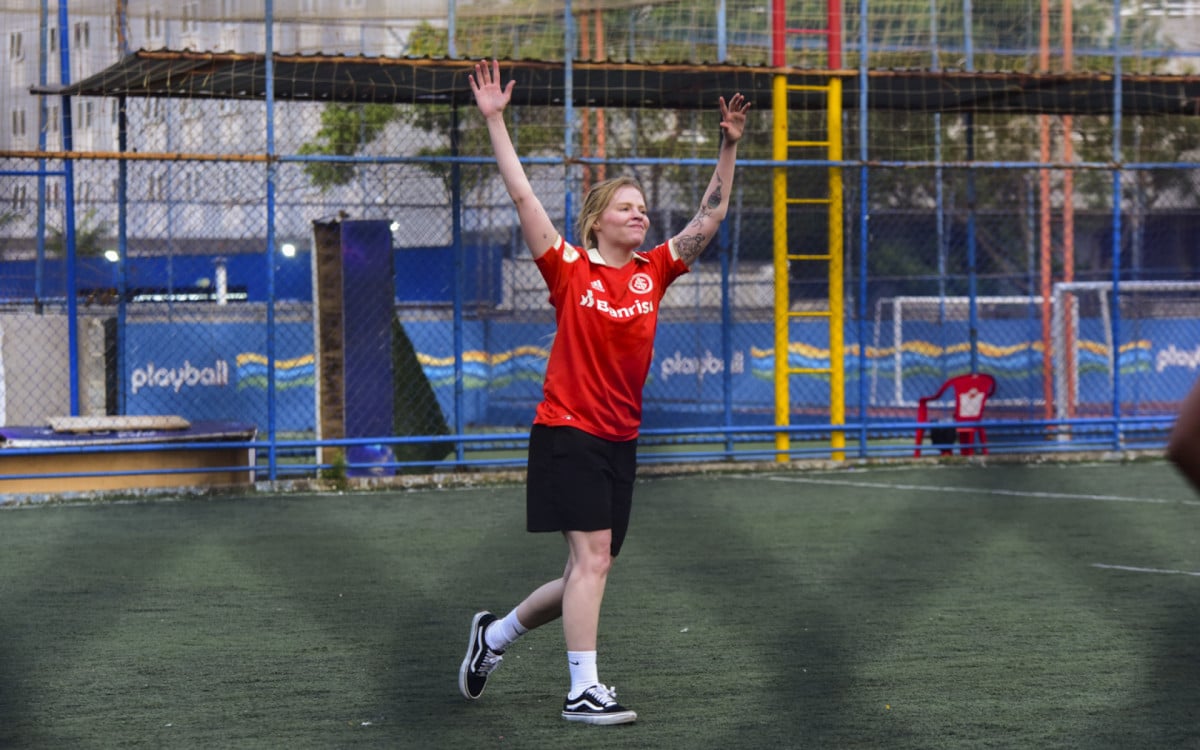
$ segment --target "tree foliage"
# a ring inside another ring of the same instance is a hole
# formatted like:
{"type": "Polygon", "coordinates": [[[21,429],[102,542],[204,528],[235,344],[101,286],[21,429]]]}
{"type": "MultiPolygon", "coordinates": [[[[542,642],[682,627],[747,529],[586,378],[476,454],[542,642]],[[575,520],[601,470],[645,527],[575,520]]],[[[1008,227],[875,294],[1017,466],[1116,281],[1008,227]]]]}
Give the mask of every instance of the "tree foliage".
{"type": "MultiPolygon", "coordinates": [[[[935,180],[934,168],[871,168],[867,211],[943,211],[952,223],[980,209],[1018,214],[1029,209],[1039,176],[1037,168],[1006,168],[1005,162],[1039,163],[1043,131],[1050,137],[1050,160],[1107,164],[1113,159],[1113,118],[1105,116],[1047,117],[1028,113],[944,114],[874,110],[866,120],[869,158],[872,162],[950,164],[935,180]],[[996,167],[966,169],[965,162],[996,167]]],[[[893,0],[874,5],[868,18],[872,68],[1040,72],[1041,21],[1039,0],[999,0],[974,4],[968,44],[962,0],[893,0]]],[[[638,172],[653,208],[665,205],[665,196],[685,204],[706,182],[710,170],[681,162],[715,156],[716,102],[711,111],[677,112],[652,109],[604,110],[610,152],[662,162],[618,169],[638,172]]],[[[411,105],[380,109],[330,105],[318,137],[306,153],[354,154],[392,122],[433,136],[416,154],[429,157],[488,156],[492,150],[473,106],[411,105]]],[[[587,54],[591,58],[673,62],[717,59],[716,39],[693,35],[696,28],[715,29],[715,5],[655,4],[599,12],[606,45],[587,54]]],[[[530,15],[514,28],[510,15],[476,16],[457,27],[456,49],[463,56],[558,60],[565,56],[561,19],[530,15]]],[[[1126,116],[1119,139],[1125,160],[1167,164],[1200,151],[1200,118],[1126,116]]],[[[1077,0],[1073,5],[1074,71],[1113,71],[1110,0],[1077,0]]],[[[510,129],[522,155],[562,156],[567,125],[559,108],[511,107],[510,129]]],[[[1189,171],[1161,169],[1140,171],[1127,181],[1127,199],[1142,209],[1196,204],[1200,197],[1189,171]]],[[[770,40],[761,8],[737,5],[726,16],[729,62],[754,66],[769,62],[770,40]]],[[[1130,57],[1128,50],[1162,49],[1160,20],[1147,14],[1123,18],[1121,45],[1125,72],[1158,73],[1167,61],[1157,56],[1130,57]]],[[[1081,210],[1110,210],[1112,173],[1106,169],[1075,169],[1073,204],[1081,210]]],[[[738,155],[744,160],[769,160],[772,153],[770,112],[754,110],[738,155]]],[[[409,55],[443,57],[450,51],[446,30],[422,23],[407,39],[409,55]]],[[[306,167],[317,185],[343,184],[354,176],[353,164],[315,163],[306,167]]],[[[824,110],[788,112],[790,134],[829,132],[824,110]]],[[[827,63],[824,46],[805,39],[790,50],[789,64],[819,68],[827,63]]],[[[739,179],[746,206],[771,206],[770,179],[739,179]]],[[[825,3],[792,0],[788,13],[802,26],[820,25],[825,3]]],[[[911,247],[902,242],[873,244],[873,258],[893,257],[895,268],[912,266],[911,247]]],[[[1019,272],[1006,238],[992,246],[981,237],[981,253],[994,256],[996,267],[1019,272]]],[[[1061,4],[1055,4],[1049,72],[1062,72],[1061,4]]],[[[477,190],[494,178],[494,170],[459,168],[457,178],[464,191],[477,190]]],[[[858,113],[849,110],[841,125],[848,159],[860,138],[858,113]]],[[[454,168],[449,158],[421,164],[423,168],[440,177],[449,195],[454,168]]],[[[797,184],[821,186],[825,169],[793,170],[797,184]]],[[[585,107],[571,126],[585,137],[596,137],[585,107]]],[[[1062,170],[1052,170],[1052,189],[1057,207],[1064,200],[1062,170]]],[[[582,11],[577,18],[581,37],[598,16],[582,11]]],[[[847,35],[857,35],[857,17],[846,17],[847,35]]],[[[857,67],[852,46],[842,66],[857,67]]],[[[582,138],[575,149],[588,157],[582,138]]]]}
{"type": "MultiPolygon", "coordinates": [[[[114,230],[107,221],[97,218],[97,211],[93,209],[86,212],[82,217],[77,219],[74,236],[76,257],[98,257],[114,245],[114,230]]],[[[46,241],[46,249],[50,255],[66,255],[66,233],[63,227],[50,227],[46,241]]]]}
{"type": "MultiPolygon", "coordinates": [[[[327,104],[321,114],[321,125],[313,140],[300,145],[299,153],[303,155],[353,156],[379,136],[389,123],[397,119],[399,112],[395,106],[381,104],[347,105],[332,102],[327,104]]],[[[341,161],[312,161],[305,163],[304,169],[313,184],[323,190],[348,184],[357,173],[356,166],[353,162],[341,161]]]]}
{"type": "MultiPolygon", "coordinates": [[[[681,113],[661,110],[604,110],[606,137],[625,154],[632,153],[642,158],[672,160],[715,157],[718,126],[716,100],[710,111],[681,113]]],[[[563,113],[560,107],[512,107],[509,113],[511,134],[523,155],[560,156],[565,153],[563,113]]],[[[695,190],[698,201],[712,170],[666,163],[621,170],[635,172],[649,193],[648,200],[652,207],[664,204],[657,196],[671,189],[695,190]]],[[[563,55],[561,27],[536,25],[523,29],[515,52],[528,59],[554,59],[563,55]]],[[[458,154],[475,156],[492,154],[489,137],[473,105],[458,112],[458,154]]],[[[401,106],[401,120],[412,128],[435,134],[451,133],[454,120],[449,106],[441,105],[401,106]]],[[[423,23],[409,38],[409,52],[415,55],[438,57],[448,54],[448,32],[423,23]]],[[[484,19],[471,24],[461,32],[460,49],[477,47],[490,24],[484,19]]],[[[460,174],[461,185],[468,191],[478,188],[494,177],[494,170],[462,170],[460,174]]],[[[594,148],[583,156],[596,157],[596,111],[585,108],[581,112],[581,129],[588,130],[594,148]]],[[[451,163],[434,161],[421,166],[442,178],[449,194],[451,163]]],[[[609,40],[609,49],[618,48],[629,41],[621,30],[630,24],[609,19],[615,30],[609,40]]],[[[440,145],[421,148],[417,154],[424,156],[452,156],[449,138],[444,138],[440,145]]],[[[652,222],[656,232],[673,229],[656,217],[652,222]]],[[[638,9],[634,11],[644,23],[655,19],[643,17],[654,11],[638,9]]],[[[591,178],[599,178],[600,167],[588,167],[591,178]]],[[[669,40],[659,39],[662,49],[670,54],[669,40]]],[[[759,155],[760,159],[770,152],[768,144],[759,155]]],[[[669,29],[678,26],[664,23],[657,28],[669,29]]],[[[769,133],[766,126],[758,130],[769,133]]]]}

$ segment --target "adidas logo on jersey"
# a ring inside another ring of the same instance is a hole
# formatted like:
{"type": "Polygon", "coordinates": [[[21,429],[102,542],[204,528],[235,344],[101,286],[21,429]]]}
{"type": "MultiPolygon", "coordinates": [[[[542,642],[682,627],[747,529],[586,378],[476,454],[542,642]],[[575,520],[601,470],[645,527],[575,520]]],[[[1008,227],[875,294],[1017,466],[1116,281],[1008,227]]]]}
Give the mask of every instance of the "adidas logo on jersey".
{"type": "Polygon", "coordinates": [[[598,279],[594,280],[590,283],[591,288],[597,292],[604,293],[605,289],[602,282],[598,279]]]}

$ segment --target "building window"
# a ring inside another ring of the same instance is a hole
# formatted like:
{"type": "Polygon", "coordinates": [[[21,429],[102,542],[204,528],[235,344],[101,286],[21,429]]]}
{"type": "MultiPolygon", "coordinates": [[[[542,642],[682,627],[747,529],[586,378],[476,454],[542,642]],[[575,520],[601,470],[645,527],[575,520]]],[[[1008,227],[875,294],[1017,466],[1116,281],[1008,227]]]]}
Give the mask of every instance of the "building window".
{"type": "Polygon", "coordinates": [[[24,56],[22,32],[17,32],[10,32],[9,37],[9,41],[10,59],[15,60],[21,60],[24,56]]]}
{"type": "Polygon", "coordinates": [[[161,10],[155,9],[150,12],[146,17],[145,22],[146,36],[150,39],[161,39],[163,36],[163,22],[161,10]]]}
{"type": "Polygon", "coordinates": [[[95,103],[91,101],[83,101],[77,106],[76,117],[80,128],[90,128],[94,125],[95,111],[95,103]]]}
{"type": "Polygon", "coordinates": [[[26,114],[24,109],[17,108],[12,110],[11,115],[12,122],[11,133],[14,138],[23,138],[26,133],[26,114]]]}
{"type": "Polygon", "coordinates": [[[211,103],[185,99],[180,101],[180,110],[182,119],[187,120],[197,120],[203,118],[206,114],[211,113],[212,109],[211,103]]]}
{"type": "Polygon", "coordinates": [[[163,119],[163,107],[161,98],[154,97],[147,100],[144,105],[143,111],[145,116],[149,122],[161,122],[163,119]]]}
{"type": "Polygon", "coordinates": [[[54,53],[57,51],[58,39],[58,33],[56,27],[50,26],[47,30],[47,39],[46,46],[49,53],[54,53]]]}
{"type": "Polygon", "coordinates": [[[84,50],[90,48],[90,21],[82,21],[76,23],[74,27],[74,45],[76,49],[84,50]]]}
{"type": "Polygon", "coordinates": [[[145,182],[147,199],[157,201],[163,200],[165,193],[163,186],[163,177],[159,174],[153,173],[148,176],[145,182]]]}
{"type": "Polygon", "coordinates": [[[182,181],[183,191],[183,198],[192,199],[201,194],[198,188],[198,175],[192,170],[184,172],[182,181]]]}
{"type": "Polygon", "coordinates": [[[23,184],[18,184],[14,186],[11,201],[13,210],[23,210],[28,199],[27,187],[23,184]]]}
{"type": "Polygon", "coordinates": [[[183,5],[182,14],[182,32],[186,34],[191,33],[195,33],[199,31],[199,17],[200,11],[198,2],[188,2],[183,5]]]}

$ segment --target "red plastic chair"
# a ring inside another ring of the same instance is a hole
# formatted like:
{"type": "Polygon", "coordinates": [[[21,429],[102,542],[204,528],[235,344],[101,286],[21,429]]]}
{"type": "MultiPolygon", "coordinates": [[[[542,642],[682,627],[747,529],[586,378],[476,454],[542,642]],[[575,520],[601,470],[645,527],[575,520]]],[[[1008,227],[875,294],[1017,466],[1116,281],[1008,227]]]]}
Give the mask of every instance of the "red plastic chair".
{"type": "MultiPolygon", "coordinates": [[[[970,373],[947,379],[935,394],[919,399],[917,418],[918,423],[928,423],[928,403],[939,399],[949,390],[953,390],[954,406],[954,424],[947,423],[946,427],[955,431],[956,442],[963,446],[960,451],[962,455],[974,455],[977,440],[981,454],[987,454],[986,431],[981,427],[971,425],[982,420],[987,400],[996,392],[996,380],[986,373],[970,373]]],[[[915,457],[920,457],[926,428],[918,426],[915,438],[916,442],[915,457]]],[[[952,447],[945,446],[941,448],[941,455],[952,455],[952,447]]]]}

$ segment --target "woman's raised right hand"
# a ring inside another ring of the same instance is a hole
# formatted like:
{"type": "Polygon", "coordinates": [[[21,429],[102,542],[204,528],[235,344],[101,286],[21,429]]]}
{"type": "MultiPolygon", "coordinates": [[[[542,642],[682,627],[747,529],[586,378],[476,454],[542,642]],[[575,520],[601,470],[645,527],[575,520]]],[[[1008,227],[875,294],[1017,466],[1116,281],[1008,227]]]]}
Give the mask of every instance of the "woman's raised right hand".
{"type": "Polygon", "coordinates": [[[515,85],[515,80],[510,80],[506,86],[502,87],[500,83],[500,68],[498,60],[491,60],[490,68],[487,61],[476,63],[474,73],[469,75],[469,81],[479,109],[485,118],[491,115],[502,112],[510,100],[512,91],[515,85]]]}

